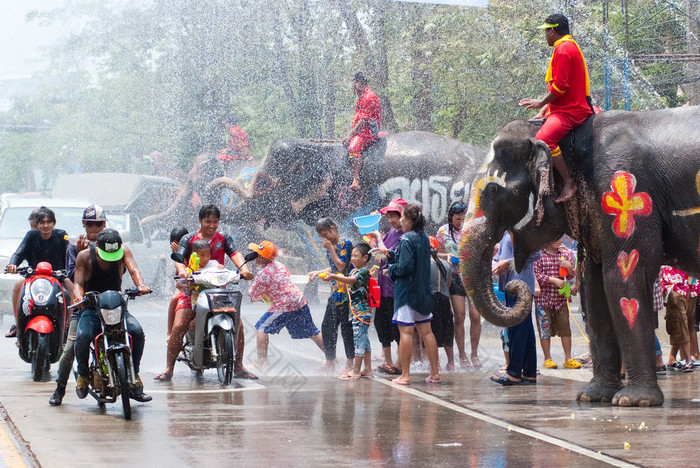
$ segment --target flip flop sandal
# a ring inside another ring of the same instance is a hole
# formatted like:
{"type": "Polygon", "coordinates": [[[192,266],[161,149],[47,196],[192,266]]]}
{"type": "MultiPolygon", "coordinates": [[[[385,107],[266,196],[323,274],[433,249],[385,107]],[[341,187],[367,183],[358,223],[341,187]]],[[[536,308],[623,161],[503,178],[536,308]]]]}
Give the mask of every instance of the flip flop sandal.
{"type": "Polygon", "coordinates": [[[348,373],[345,373],[340,375],[336,377],[341,380],[358,380],[362,377],[360,376],[355,376],[348,373]]]}
{"type": "Polygon", "coordinates": [[[513,380],[510,378],[505,374],[499,374],[496,376],[492,376],[491,375],[490,380],[501,385],[506,386],[518,385],[522,382],[519,380],[513,380]]]}
{"type": "Polygon", "coordinates": [[[257,380],[260,378],[259,377],[246,370],[246,371],[234,373],[234,378],[239,378],[251,380],[257,380]]]}
{"type": "Polygon", "coordinates": [[[6,338],[13,338],[17,337],[17,330],[16,325],[12,325],[8,332],[5,335],[6,338]]]}
{"type": "Polygon", "coordinates": [[[156,381],[163,382],[168,382],[172,380],[172,374],[156,374],[154,377],[155,382],[156,381]]]}
{"type": "Polygon", "coordinates": [[[397,379],[393,379],[392,382],[392,384],[399,385],[403,385],[405,386],[410,385],[410,381],[406,381],[397,379]]]}
{"type": "Polygon", "coordinates": [[[380,373],[390,375],[400,375],[401,371],[397,368],[386,363],[385,363],[374,369],[380,373]]]}
{"type": "Polygon", "coordinates": [[[361,375],[361,378],[369,379],[373,379],[376,377],[373,375],[361,375]]]}
{"type": "Polygon", "coordinates": [[[426,383],[431,384],[439,384],[441,383],[441,379],[433,379],[432,377],[428,376],[425,380],[426,383]]]}
{"type": "Polygon", "coordinates": [[[527,385],[536,385],[537,383],[537,379],[535,378],[521,377],[521,383],[527,385]]]}

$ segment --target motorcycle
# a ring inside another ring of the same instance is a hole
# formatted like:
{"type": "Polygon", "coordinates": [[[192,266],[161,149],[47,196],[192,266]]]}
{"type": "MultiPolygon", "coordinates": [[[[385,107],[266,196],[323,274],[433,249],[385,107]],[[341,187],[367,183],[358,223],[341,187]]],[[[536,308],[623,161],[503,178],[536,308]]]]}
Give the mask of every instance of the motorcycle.
{"type": "Polygon", "coordinates": [[[32,377],[34,381],[41,381],[50,368],[50,364],[58,361],[62,353],[67,332],[66,327],[67,313],[66,296],[62,283],[66,277],[62,270],[53,271],[51,264],[47,262],[40,262],[35,269],[27,266],[18,268],[16,272],[25,278],[21,289],[18,303],[17,326],[17,340],[21,359],[31,364],[32,377]]]}
{"type": "MultiPolygon", "coordinates": [[[[176,277],[176,281],[197,287],[201,289],[194,305],[195,315],[195,327],[186,333],[181,354],[177,360],[186,364],[200,376],[207,369],[216,368],[219,380],[224,385],[228,385],[232,382],[237,340],[240,327],[240,309],[242,294],[237,288],[240,278],[240,267],[238,271],[224,270],[194,271],[191,277],[184,279],[176,277]]],[[[245,264],[257,258],[257,252],[251,252],[245,256],[245,264]]],[[[170,257],[177,262],[184,263],[184,256],[174,252],[170,257]]]]}
{"type": "Polygon", "coordinates": [[[100,293],[94,292],[87,292],[84,296],[83,300],[70,306],[69,310],[83,304],[97,311],[101,324],[101,331],[90,345],[90,356],[88,387],[88,391],[97,401],[100,406],[116,402],[117,398],[121,397],[125,420],[131,419],[130,392],[136,378],[136,374],[133,365],[131,350],[131,338],[127,332],[126,315],[128,301],[142,294],[137,288],[125,290],[123,294],[118,291],[112,290],[100,293]]]}

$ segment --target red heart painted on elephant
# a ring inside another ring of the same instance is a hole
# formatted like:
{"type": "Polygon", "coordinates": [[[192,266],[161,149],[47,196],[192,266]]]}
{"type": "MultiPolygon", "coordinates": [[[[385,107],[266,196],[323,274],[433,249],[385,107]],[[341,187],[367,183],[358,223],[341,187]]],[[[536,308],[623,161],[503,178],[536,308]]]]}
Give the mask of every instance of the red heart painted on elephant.
{"type": "Polygon", "coordinates": [[[624,297],[620,299],[620,304],[623,314],[627,320],[631,328],[633,328],[638,312],[638,301],[635,299],[628,299],[624,297]]]}
{"type": "Polygon", "coordinates": [[[623,280],[626,282],[629,276],[631,275],[635,268],[639,259],[639,252],[635,249],[628,254],[623,251],[620,252],[617,259],[617,264],[622,276],[623,280]]]}

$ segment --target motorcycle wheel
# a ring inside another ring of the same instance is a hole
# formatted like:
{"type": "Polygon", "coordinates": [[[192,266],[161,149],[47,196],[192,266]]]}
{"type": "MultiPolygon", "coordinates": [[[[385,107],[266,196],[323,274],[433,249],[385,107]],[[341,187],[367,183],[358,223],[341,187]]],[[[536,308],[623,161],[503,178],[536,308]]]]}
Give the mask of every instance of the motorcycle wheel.
{"type": "Polygon", "coordinates": [[[229,330],[217,329],[216,336],[216,351],[218,355],[217,371],[218,377],[222,384],[227,385],[231,383],[233,375],[234,360],[233,335],[233,331],[229,330]]]}
{"type": "Polygon", "coordinates": [[[47,369],[48,360],[49,336],[43,333],[32,332],[32,337],[30,338],[34,344],[32,357],[31,368],[33,381],[39,382],[43,379],[44,373],[47,369]]]}
{"type": "Polygon", "coordinates": [[[116,367],[116,371],[119,382],[121,397],[125,420],[131,420],[131,415],[130,396],[129,398],[130,391],[126,367],[124,360],[124,355],[120,353],[115,354],[116,367]]]}

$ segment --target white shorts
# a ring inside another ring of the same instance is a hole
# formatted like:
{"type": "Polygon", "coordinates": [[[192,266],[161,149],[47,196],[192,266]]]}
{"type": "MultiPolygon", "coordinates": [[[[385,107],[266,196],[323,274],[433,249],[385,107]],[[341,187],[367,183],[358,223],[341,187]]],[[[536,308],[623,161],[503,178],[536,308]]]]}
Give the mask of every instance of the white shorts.
{"type": "Polygon", "coordinates": [[[413,326],[420,323],[426,323],[432,321],[433,317],[432,313],[424,315],[416,311],[407,305],[405,305],[396,310],[392,319],[392,323],[403,326],[413,326]]]}

